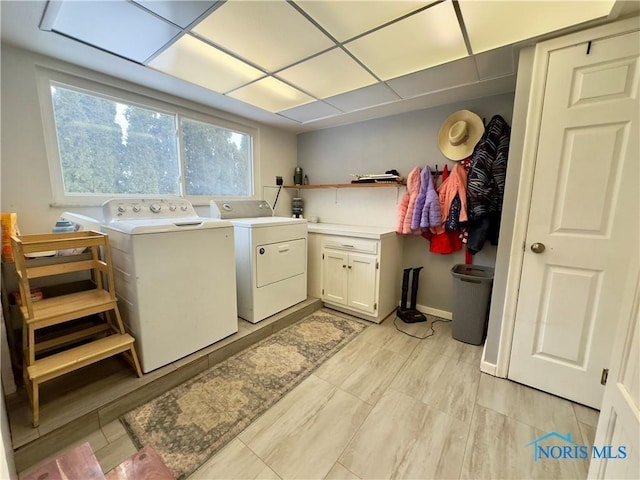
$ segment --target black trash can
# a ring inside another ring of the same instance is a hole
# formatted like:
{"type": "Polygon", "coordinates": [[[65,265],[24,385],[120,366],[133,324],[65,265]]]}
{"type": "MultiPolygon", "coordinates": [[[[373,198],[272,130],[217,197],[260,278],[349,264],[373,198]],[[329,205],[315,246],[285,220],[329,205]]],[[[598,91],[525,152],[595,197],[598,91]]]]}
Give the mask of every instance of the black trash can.
{"type": "Polygon", "coordinates": [[[485,337],[494,269],[490,267],[482,266],[458,264],[452,267],[453,285],[452,334],[454,339],[470,344],[479,345],[483,343],[485,337]]]}

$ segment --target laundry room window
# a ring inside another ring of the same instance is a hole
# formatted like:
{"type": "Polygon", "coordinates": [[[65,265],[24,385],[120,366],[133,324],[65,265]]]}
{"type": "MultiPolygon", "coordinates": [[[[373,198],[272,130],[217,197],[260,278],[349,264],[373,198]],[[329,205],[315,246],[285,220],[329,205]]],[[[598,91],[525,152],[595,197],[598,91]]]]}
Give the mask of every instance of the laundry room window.
{"type": "Polygon", "coordinates": [[[248,134],[223,128],[207,123],[184,118],[181,122],[182,141],[183,145],[185,169],[185,186],[187,195],[221,196],[249,196],[251,189],[251,138],[248,134]]]}
{"type": "Polygon", "coordinates": [[[207,205],[210,199],[220,197],[253,198],[253,134],[226,122],[219,122],[205,114],[145,97],[137,98],[129,92],[93,85],[86,81],[71,84],[47,78],[46,87],[50,109],[43,108],[45,131],[55,202],[62,205],[98,205],[112,197],[147,197],[180,196],[189,198],[194,204],[207,205]]]}
{"type": "Polygon", "coordinates": [[[178,195],[180,190],[175,116],[59,86],[54,84],[51,88],[64,193],[68,195],[98,194],[121,195],[133,194],[154,195],[178,195]]]}

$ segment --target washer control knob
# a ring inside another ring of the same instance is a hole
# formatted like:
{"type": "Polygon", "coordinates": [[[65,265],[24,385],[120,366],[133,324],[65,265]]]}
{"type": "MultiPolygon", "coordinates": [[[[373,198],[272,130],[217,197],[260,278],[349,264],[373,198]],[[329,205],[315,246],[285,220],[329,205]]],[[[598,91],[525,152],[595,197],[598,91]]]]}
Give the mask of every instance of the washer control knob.
{"type": "Polygon", "coordinates": [[[181,205],[180,210],[184,212],[188,210],[188,209],[187,205],[183,205],[185,204],[181,205]]]}
{"type": "Polygon", "coordinates": [[[134,205],[132,208],[133,212],[137,213],[140,212],[141,208],[139,205],[134,205]]]}
{"type": "Polygon", "coordinates": [[[121,205],[120,204],[117,208],[117,212],[120,213],[125,213],[126,211],[126,207],[121,205]]]}
{"type": "Polygon", "coordinates": [[[161,205],[154,203],[155,204],[151,204],[149,208],[152,213],[160,213],[161,209],[161,205]]]}
{"type": "Polygon", "coordinates": [[[176,211],[176,206],[174,204],[170,204],[172,205],[169,205],[169,210],[172,212],[176,211]]]}

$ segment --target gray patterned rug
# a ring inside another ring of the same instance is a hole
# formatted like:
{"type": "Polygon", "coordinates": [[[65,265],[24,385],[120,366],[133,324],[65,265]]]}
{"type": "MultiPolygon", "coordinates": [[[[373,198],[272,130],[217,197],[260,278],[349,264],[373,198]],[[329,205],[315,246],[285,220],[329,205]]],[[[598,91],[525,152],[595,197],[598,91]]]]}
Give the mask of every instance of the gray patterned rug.
{"type": "Polygon", "coordinates": [[[184,479],[276,402],[352,339],[367,326],[363,323],[320,310],[270,336],[123,416],[121,420],[137,448],[152,445],[177,479],[184,479]]]}

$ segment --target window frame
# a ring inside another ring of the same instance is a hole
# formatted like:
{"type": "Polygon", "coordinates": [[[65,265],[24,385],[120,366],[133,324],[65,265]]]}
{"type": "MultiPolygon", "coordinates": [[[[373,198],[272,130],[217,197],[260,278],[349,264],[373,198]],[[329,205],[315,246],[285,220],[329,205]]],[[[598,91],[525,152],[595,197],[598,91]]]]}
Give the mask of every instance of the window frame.
{"type": "Polygon", "coordinates": [[[259,188],[259,165],[258,144],[259,132],[257,128],[225,119],[206,111],[206,107],[199,111],[185,104],[152,97],[147,92],[141,93],[139,89],[144,87],[123,85],[115,86],[98,81],[44,68],[38,68],[37,79],[41,114],[44,132],[44,137],[53,201],[52,206],[58,207],[75,206],[101,206],[105,201],[115,198],[159,198],[163,199],[176,198],[176,195],[146,194],[65,194],[51,90],[51,86],[57,85],[80,92],[174,116],[176,125],[176,139],[180,176],[179,181],[181,193],[179,197],[187,199],[195,206],[209,206],[211,200],[257,199],[259,188]],[[250,139],[251,164],[250,196],[202,196],[187,195],[184,174],[185,168],[184,147],[180,125],[182,119],[194,120],[248,135],[250,139]]]}

